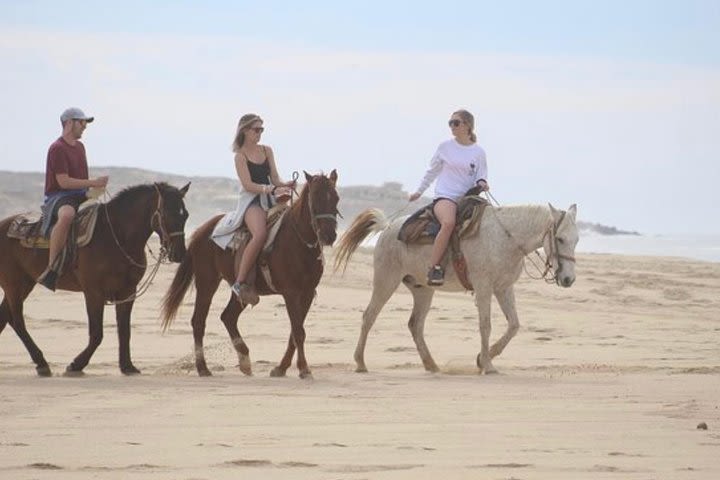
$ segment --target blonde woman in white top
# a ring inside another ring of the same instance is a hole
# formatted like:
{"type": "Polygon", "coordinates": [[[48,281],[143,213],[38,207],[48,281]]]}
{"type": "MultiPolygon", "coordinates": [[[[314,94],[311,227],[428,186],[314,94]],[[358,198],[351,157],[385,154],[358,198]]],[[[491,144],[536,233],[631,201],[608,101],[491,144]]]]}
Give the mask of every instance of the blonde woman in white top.
{"type": "Polygon", "coordinates": [[[474,132],[474,116],[466,110],[459,110],[453,113],[448,123],[454,138],[440,144],[431,160],[429,168],[425,174],[416,192],[410,195],[409,201],[416,201],[435,179],[436,181],[433,211],[440,224],[440,229],[434,241],[431,256],[427,283],[431,286],[441,286],[444,282],[444,270],[441,263],[455,225],[458,200],[470,189],[477,186],[484,191],[489,190],[487,179],[487,165],[485,152],[476,142],[476,136],[474,132]]]}

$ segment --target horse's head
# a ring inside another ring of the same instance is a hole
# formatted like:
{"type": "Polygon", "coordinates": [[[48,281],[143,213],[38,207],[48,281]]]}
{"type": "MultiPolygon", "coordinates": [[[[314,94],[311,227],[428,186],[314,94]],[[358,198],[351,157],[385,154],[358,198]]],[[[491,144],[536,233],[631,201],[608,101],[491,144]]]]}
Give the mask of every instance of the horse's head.
{"type": "Polygon", "coordinates": [[[154,183],[158,196],[157,207],[151,222],[152,229],[157,233],[161,240],[162,247],[167,251],[169,258],[172,262],[180,262],[184,257],[186,250],[184,236],[185,223],[189,215],[184,205],[184,197],[189,188],[190,182],[180,189],[164,183],[154,183]]]}
{"type": "Polygon", "coordinates": [[[336,170],[332,170],[329,176],[321,175],[311,175],[304,171],[306,182],[306,192],[309,211],[311,218],[311,223],[318,239],[319,244],[324,245],[331,246],[334,242],[337,236],[337,216],[339,213],[337,206],[339,198],[336,188],[337,176],[336,170]]]}
{"type": "Polygon", "coordinates": [[[549,205],[553,220],[553,225],[549,235],[546,236],[543,245],[546,255],[555,273],[555,280],[558,285],[565,287],[569,287],[575,282],[575,249],[579,239],[578,229],[576,223],[576,206],[574,203],[567,211],[557,210],[551,205],[549,205]]]}

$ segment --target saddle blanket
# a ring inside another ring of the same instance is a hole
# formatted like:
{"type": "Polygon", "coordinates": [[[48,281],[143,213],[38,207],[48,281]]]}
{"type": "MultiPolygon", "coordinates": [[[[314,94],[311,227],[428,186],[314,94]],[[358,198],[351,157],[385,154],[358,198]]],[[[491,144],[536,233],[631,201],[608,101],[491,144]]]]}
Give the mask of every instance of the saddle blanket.
{"type": "MultiPolygon", "coordinates": [[[[23,247],[46,249],[49,247],[49,239],[42,236],[40,232],[42,224],[42,215],[38,212],[31,212],[18,215],[13,220],[6,235],[10,238],[18,239],[23,247]]],[[[91,241],[94,231],[100,204],[95,201],[91,200],[82,204],[74,221],[74,228],[76,235],[76,243],[77,247],[82,247],[86,245],[91,241]]]]}

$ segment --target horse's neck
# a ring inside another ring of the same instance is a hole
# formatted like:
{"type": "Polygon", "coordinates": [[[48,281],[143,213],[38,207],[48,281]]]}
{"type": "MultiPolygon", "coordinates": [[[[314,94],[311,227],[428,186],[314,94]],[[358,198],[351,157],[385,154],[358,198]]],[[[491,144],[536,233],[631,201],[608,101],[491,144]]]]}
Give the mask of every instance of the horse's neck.
{"type": "Polygon", "coordinates": [[[542,246],[543,240],[552,223],[552,215],[548,207],[536,205],[529,205],[525,206],[518,206],[504,207],[495,209],[496,217],[498,222],[514,240],[517,245],[523,252],[528,253],[542,246]]]}
{"type": "Polygon", "coordinates": [[[118,240],[129,247],[144,247],[152,233],[151,222],[152,213],[155,209],[155,199],[153,195],[153,198],[136,198],[129,206],[127,202],[120,204],[110,202],[106,204],[107,214],[100,213],[106,222],[110,222],[109,226],[118,240]]]}
{"type": "Polygon", "coordinates": [[[296,231],[300,236],[300,240],[304,243],[314,243],[318,241],[317,236],[312,224],[312,216],[309,204],[308,198],[301,198],[292,207],[288,213],[296,231]]]}

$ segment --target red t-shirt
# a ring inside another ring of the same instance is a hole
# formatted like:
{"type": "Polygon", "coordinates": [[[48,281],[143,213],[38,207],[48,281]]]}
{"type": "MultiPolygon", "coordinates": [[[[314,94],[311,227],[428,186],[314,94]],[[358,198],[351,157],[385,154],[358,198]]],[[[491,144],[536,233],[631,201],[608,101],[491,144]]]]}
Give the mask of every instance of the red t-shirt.
{"type": "Polygon", "coordinates": [[[63,190],[58,183],[56,177],[57,174],[67,174],[70,178],[81,179],[88,179],[88,168],[85,149],[83,144],[78,140],[74,146],[69,145],[61,136],[49,148],[47,157],[45,187],[45,194],[63,190]]]}

